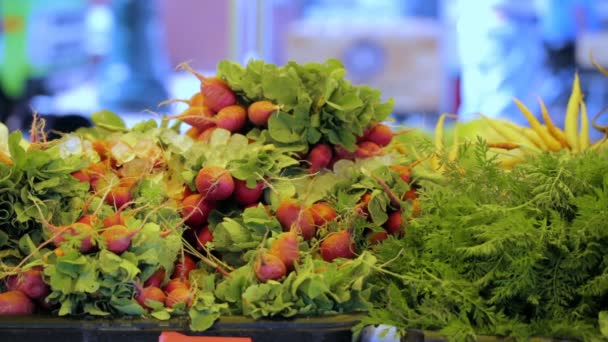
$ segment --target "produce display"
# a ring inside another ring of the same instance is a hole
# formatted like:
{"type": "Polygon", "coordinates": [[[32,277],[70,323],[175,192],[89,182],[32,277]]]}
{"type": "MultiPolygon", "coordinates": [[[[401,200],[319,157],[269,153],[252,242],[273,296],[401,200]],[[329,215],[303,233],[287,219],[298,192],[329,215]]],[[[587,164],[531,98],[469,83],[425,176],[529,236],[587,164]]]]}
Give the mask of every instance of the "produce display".
{"type": "Polygon", "coordinates": [[[218,65],[217,74],[210,78],[182,65],[202,82],[200,90],[184,101],[188,107],[180,114],[144,121],[128,128],[119,115],[104,110],[91,115],[95,127],[83,128],[54,140],[45,139],[43,121],[34,118],[30,133],[0,131],[0,315],[42,314],[75,317],[145,317],[158,320],[187,315],[192,331],[206,331],[221,316],[240,315],[258,319],[360,313],[363,317],[354,330],[355,336],[367,325],[390,324],[405,336],[408,329],[436,330],[451,340],[468,340],[480,335],[526,337],[537,336],[590,340],[608,337],[608,269],[604,255],[608,241],[608,143],[589,141],[589,125],[608,133],[598,122],[600,115],[589,121],[577,78],[562,130],[554,125],[549,114],[543,111],[544,126],[519,102],[522,112],[530,121],[530,129],[483,117],[479,121],[486,129],[466,133],[460,124],[444,125],[451,115],[440,116],[434,135],[389,125],[393,100],[384,101],[377,90],[347,82],[342,64],[336,59],[321,63],[275,65],[253,60],[245,66],[225,60],[218,65]]]}

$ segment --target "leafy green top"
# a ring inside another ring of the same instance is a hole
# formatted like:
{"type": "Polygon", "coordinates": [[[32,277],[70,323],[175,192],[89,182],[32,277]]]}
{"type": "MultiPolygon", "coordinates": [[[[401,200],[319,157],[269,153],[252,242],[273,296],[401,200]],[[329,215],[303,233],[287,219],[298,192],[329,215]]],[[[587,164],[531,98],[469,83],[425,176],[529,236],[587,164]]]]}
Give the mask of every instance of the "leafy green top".
{"type": "Polygon", "coordinates": [[[362,135],[364,129],[374,123],[384,121],[392,111],[394,101],[390,99],[382,103],[380,91],[366,86],[355,86],[345,79],[345,70],[339,60],[331,59],[323,63],[314,63],[300,64],[289,62],[283,66],[278,66],[254,59],[244,67],[235,62],[223,61],[218,64],[218,75],[226,80],[231,88],[247,103],[264,99],[272,101],[280,106],[280,110],[271,116],[268,125],[269,136],[273,142],[292,145],[301,145],[314,144],[321,141],[343,146],[352,152],[356,147],[356,135],[362,135]]]}

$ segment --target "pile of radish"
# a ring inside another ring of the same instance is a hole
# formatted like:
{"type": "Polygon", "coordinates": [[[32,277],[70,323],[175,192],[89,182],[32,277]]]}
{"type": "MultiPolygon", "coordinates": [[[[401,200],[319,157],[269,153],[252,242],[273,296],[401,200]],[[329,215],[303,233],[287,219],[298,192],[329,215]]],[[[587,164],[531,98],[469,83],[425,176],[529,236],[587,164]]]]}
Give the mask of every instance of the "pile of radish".
{"type": "MultiPolygon", "coordinates": [[[[66,149],[67,141],[78,145],[77,151],[69,151],[84,162],[63,167],[61,173],[71,176],[70,187],[79,188],[67,215],[53,210],[46,200],[36,201],[24,221],[29,230],[9,233],[11,249],[26,241],[29,247],[2,259],[0,315],[29,314],[39,310],[61,315],[149,315],[161,319],[194,311],[209,314],[294,315],[312,308],[268,311],[245,297],[265,287],[294,286],[300,276],[331,284],[334,272],[359,272],[362,278],[370,274],[374,246],[389,238],[407,237],[407,222],[420,213],[412,168],[417,164],[391,147],[395,133],[385,122],[393,102],[381,103],[379,92],[366,87],[356,87],[344,80],[341,67],[332,61],[325,65],[290,65],[283,68],[261,63],[243,67],[222,63],[216,77],[206,77],[189,69],[201,82],[201,88],[187,101],[188,109],[164,119],[159,126],[151,119],[126,130],[117,116],[106,115],[96,126],[67,135],[56,142],[14,154],[16,165],[0,167],[15,170],[23,165],[17,157],[45,153],[49,163],[60,163],[52,148],[66,149]],[[234,290],[244,297],[232,298],[234,290]],[[265,67],[264,75],[254,71],[265,67]],[[188,125],[183,135],[181,124],[188,125]]],[[[353,304],[363,295],[334,297],[315,294],[310,301],[324,300],[314,310],[337,312],[344,306],[365,309],[365,303],[353,304]]],[[[338,291],[326,284],[327,291],[338,291]]],[[[60,186],[51,189],[59,194],[60,186]]]]}

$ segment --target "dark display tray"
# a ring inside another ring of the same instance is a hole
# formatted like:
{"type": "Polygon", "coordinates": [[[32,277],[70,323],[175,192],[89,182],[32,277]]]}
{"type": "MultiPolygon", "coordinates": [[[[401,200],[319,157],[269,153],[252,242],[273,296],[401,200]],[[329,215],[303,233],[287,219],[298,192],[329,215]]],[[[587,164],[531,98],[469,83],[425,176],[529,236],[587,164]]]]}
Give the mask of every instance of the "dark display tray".
{"type": "Polygon", "coordinates": [[[32,315],[28,316],[0,316],[0,342],[56,341],[67,342],[76,341],[99,342],[125,342],[158,341],[162,331],[174,331],[190,336],[217,336],[250,337],[254,342],[277,341],[299,342],[308,341],[352,341],[352,335],[351,328],[358,323],[360,316],[352,315],[338,315],[334,316],[275,320],[254,320],[243,317],[224,317],[220,319],[209,329],[203,332],[193,332],[188,328],[189,322],[187,317],[176,318],[166,321],[162,321],[151,319],[92,319],[84,318],[81,319],[32,315]]]}

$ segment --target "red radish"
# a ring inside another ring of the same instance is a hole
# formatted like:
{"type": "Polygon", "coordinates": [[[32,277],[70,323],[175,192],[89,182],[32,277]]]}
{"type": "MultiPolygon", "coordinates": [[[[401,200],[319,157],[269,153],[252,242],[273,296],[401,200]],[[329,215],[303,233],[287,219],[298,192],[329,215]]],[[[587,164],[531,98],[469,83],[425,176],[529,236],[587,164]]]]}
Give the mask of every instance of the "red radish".
{"type": "Polygon", "coordinates": [[[79,170],[71,173],[72,176],[77,179],[81,182],[90,182],[90,177],[88,173],[85,168],[85,170],[79,170]]]}
{"type": "Polygon", "coordinates": [[[160,266],[149,278],[145,280],[144,285],[144,286],[148,287],[149,286],[161,287],[165,279],[166,273],[164,267],[160,266]]]}
{"type": "Polygon", "coordinates": [[[127,202],[118,208],[118,210],[113,214],[105,218],[102,222],[104,227],[109,227],[115,225],[124,225],[126,220],[125,217],[122,213],[130,204],[133,204],[131,202],[127,202]]]}
{"type": "Polygon", "coordinates": [[[182,287],[178,287],[167,293],[167,295],[164,303],[166,307],[171,308],[178,304],[183,303],[189,308],[191,304],[192,296],[189,289],[182,287]]]}
{"type": "Polygon", "coordinates": [[[146,309],[151,309],[147,304],[146,306],[146,301],[150,300],[159,302],[164,304],[166,299],[166,295],[159,287],[153,286],[148,286],[141,289],[136,297],[137,302],[146,309]]]}
{"type": "Polygon", "coordinates": [[[276,256],[282,261],[286,268],[288,272],[294,270],[294,264],[298,262],[300,257],[297,234],[295,230],[290,230],[292,231],[281,233],[273,243],[269,251],[269,254],[276,256]]]}
{"type": "Polygon", "coordinates": [[[208,242],[212,242],[213,240],[213,235],[208,225],[199,229],[196,236],[196,240],[197,249],[202,249],[208,242]]]}
{"type": "Polygon", "coordinates": [[[192,95],[188,102],[189,106],[192,107],[203,106],[205,102],[205,100],[203,94],[199,91],[192,95]]]}
{"type": "Polygon", "coordinates": [[[297,230],[307,242],[309,240],[316,234],[316,228],[313,217],[309,208],[305,208],[295,201],[287,199],[282,201],[277,208],[276,212],[276,216],[284,231],[297,230]]]}
{"type": "Polygon", "coordinates": [[[224,80],[216,77],[204,78],[198,77],[201,81],[201,92],[204,97],[204,103],[212,109],[213,111],[218,112],[225,107],[236,104],[236,96],[224,80]]]}
{"type": "Polygon", "coordinates": [[[198,191],[206,200],[215,201],[224,200],[231,196],[234,191],[234,181],[229,171],[222,167],[218,166],[204,166],[198,173],[195,179],[195,184],[198,191]]]}
{"type": "Polygon", "coordinates": [[[110,144],[108,141],[100,140],[94,140],[92,144],[93,149],[96,151],[102,160],[108,158],[110,150],[110,144]]]}
{"type": "Polygon", "coordinates": [[[192,126],[185,132],[185,135],[188,136],[193,139],[197,139],[197,137],[201,134],[202,130],[196,127],[192,126]]]}
{"type": "Polygon", "coordinates": [[[316,144],[310,151],[307,157],[307,159],[310,164],[309,172],[314,173],[326,168],[329,166],[332,160],[333,154],[332,150],[330,146],[326,144],[316,144]]]}
{"type": "Polygon", "coordinates": [[[266,253],[259,256],[254,265],[254,272],[258,280],[263,283],[267,282],[269,280],[274,280],[278,281],[285,276],[287,272],[286,265],[282,262],[280,258],[274,255],[266,253]]]}
{"type": "Polygon", "coordinates": [[[316,226],[323,226],[328,222],[332,221],[337,218],[338,215],[334,208],[333,208],[328,204],[324,202],[317,202],[312,205],[310,209],[314,222],[316,226]]]}
{"type": "MultiPolygon", "coordinates": [[[[135,186],[140,179],[140,177],[130,176],[123,176],[123,177],[119,179],[119,183],[118,187],[122,187],[126,188],[130,190],[135,186]]],[[[136,167],[135,170],[139,170],[136,172],[141,172],[142,170],[145,172],[149,172],[150,168],[145,166],[141,167],[136,167]]],[[[147,162],[142,163],[143,164],[147,162]]]]}
{"type": "Polygon", "coordinates": [[[362,216],[368,216],[369,214],[368,206],[370,201],[371,201],[371,192],[367,192],[362,195],[355,209],[358,214],[362,216]]]}
{"type": "Polygon", "coordinates": [[[190,107],[186,109],[182,112],[180,114],[168,117],[168,119],[178,119],[198,129],[203,130],[213,125],[213,121],[214,111],[208,107],[204,106],[198,106],[196,107],[190,107]]]}
{"type": "Polygon", "coordinates": [[[96,224],[97,218],[92,214],[85,214],[87,215],[83,215],[77,222],[87,224],[91,226],[93,226],[96,224]]]}
{"type": "Polygon", "coordinates": [[[206,77],[192,69],[189,65],[184,63],[179,66],[188,71],[197,77],[201,83],[201,92],[205,105],[209,106],[212,110],[216,112],[227,106],[232,105],[236,103],[236,96],[235,94],[225,81],[217,77],[206,77]]]}
{"type": "Polygon", "coordinates": [[[43,279],[41,270],[37,269],[30,269],[17,275],[7,277],[6,284],[8,290],[17,290],[22,292],[30,298],[34,300],[45,298],[50,292],[50,289],[43,279]]]}
{"type": "Polygon", "coordinates": [[[258,202],[264,190],[265,183],[259,181],[254,188],[249,188],[246,181],[237,179],[234,182],[235,186],[234,191],[234,197],[237,203],[244,206],[247,206],[258,202]]]}
{"type": "Polygon", "coordinates": [[[351,233],[347,230],[342,230],[338,232],[329,235],[321,242],[320,247],[321,256],[325,261],[330,262],[337,258],[343,258],[350,259],[354,258],[355,245],[352,239],[351,233]]]}
{"type": "Polygon", "coordinates": [[[403,199],[404,201],[417,199],[418,197],[417,189],[413,187],[412,187],[403,195],[403,199]]]}
{"type": "Polygon", "coordinates": [[[177,278],[182,279],[188,279],[189,275],[192,270],[196,269],[197,266],[195,261],[188,255],[184,254],[182,258],[175,264],[175,267],[171,277],[173,279],[177,278]]]}
{"type": "Polygon", "coordinates": [[[338,160],[343,159],[351,160],[355,158],[355,152],[348,151],[346,148],[340,145],[334,145],[334,159],[338,160]]]}
{"type": "Polygon", "coordinates": [[[390,168],[398,173],[400,178],[406,183],[410,183],[411,179],[411,174],[412,168],[408,166],[402,165],[397,165],[399,164],[395,165],[391,165],[390,168]]]}
{"type": "Polygon", "coordinates": [[[222,128],[234,133],[239,131],[245,126],[247,119],[247,115],[246,111],[244,107],[240,105],[231,105],[223,108],[218,112],[214,118],[214,122],[218,128],[222,128]]]}
{"type": "Polygon", "coordinates": [[[101,234],[101,238],[104,240],[106,248],[110,251],[116,254],[120,254],[127,250],[131,243],[133,236],[137,234],[141,229],[130,230],[123,225],[115,225],[105,229],[101,234]]]}
{"type": "Polygon", "coordinates": [[[218,127],[214,125],[207,128],[201,132],[200,133],[195,139],[198,141],[207,142],[209,142],[213,133],[218,127]]]}
{"type": "Polygon", "coordinates": [[[181,211],[182,217],[186,218],[185,223],[190,226],[199,226],[206,223],[209,214],[215,207],[214,203],[205,200],[201,194],[193,194],[186,197],[182,202],[182,209],[181,211]]]}
{"type": "Polygon", "coordinates": [[[174,278],[176,279],[171,279],[166,285],[163,290],[167,293],[171,292],[177,288],[184,288],[188,290],[190,288],[190,284],[189,280],[185,279],[183,280],[179,278],[174,278]]]}
{"type": "Polygon", "coordinates": [[[271,102],[266,100],[262,100],[251,103],[247,110],[248,120],[257,126],[266,126],[268,122],[270,116],[280,108],[271,102]]]}
{"type": "Polygon", "coordinates": [[[89,165],[85,172],[88,174],[91,183],[93,183],[102,178],[109,172],[109,167],[106,163],[102,162],[96,162],[98,163],[93,163],[89,165]]]}
{"type": "Polygon", "coordinates": [[[408,223],[402,219],[402,215],[400,211],[395,211],[388,214],[388,220],[385,222],[384,227],[389,234],[400,236],[403,236],[404,232],[404,223],[408,223]]]}
{"type": "Polygon", "coordinates": [[[59,247],[63,244],[72,239],[78,239],[80,243],[79,247],[80,253],[87,253],[94,249],[94,245],[93,236],[94,232],[93,228],[87,224],[78,222],[64,226],[54,226],[47,222],[43,222],[49,229],[55,237],[53,238],[53,242],[56,247],[59,247]]]}
{"type": "Polygon", "coordinates": [[[393,137],[393,133],[389,126],[381,123],[378,123],[369,130],[365,136],[366,138],[365,140],[371,141],[381,147],[387,146],[391,141],[393,137]]]}
{"type": "Polygon", "coordinates": [[[367,239],[370,244],[377,244],[387,239],[388,237],[388,233],[385,231],[381,231],[383,232],[373,232],[369,234],[368,233],[367,239]]]}
{"type": "Polygon", "coordinates": [[[0,316],[19,315],[28,315],[34,313],[35,306],[31,299],[22,292],[15,290],[0,293],[0,316]]]}
{"type": "Polygon", "coordinates": [[[115,225],[123,225],[125,224],[125,220],[123,216],[118,212],[116,212],[103,220],[103,226],[105,227],[109,227],[115,225]]]}
{"type": "Polygon", "coordinates": [[[113,206],[117,208],[122,206],[131,201],[132,197],[129,187],[121,186],[117,186],[111,190],[105,200],[107,204],[113,206]]]}
{"type": "Polygon", "coordinates": [[[355,152],[355,156],[358,158],[369,158],[369,157],[381,155],[382,153],[381,147],[377,144],[373,142],[369,141],[361,141],[363,142],[357,143],[358,147],[356,151],[355,152]]]}

